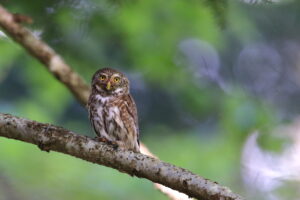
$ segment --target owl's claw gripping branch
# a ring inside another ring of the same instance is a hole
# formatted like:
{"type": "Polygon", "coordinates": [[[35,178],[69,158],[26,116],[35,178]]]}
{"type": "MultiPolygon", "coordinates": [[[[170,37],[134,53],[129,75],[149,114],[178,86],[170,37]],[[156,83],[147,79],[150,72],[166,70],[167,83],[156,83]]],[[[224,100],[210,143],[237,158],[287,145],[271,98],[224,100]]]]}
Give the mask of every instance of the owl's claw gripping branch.
{"type": "Polygon", "coordinates": [[[97,141],[105,143],[109,143],[109,140],[107,138],[103,137],[95,137],[94,140],[97,141]]]}
{"type": "Polygon", "coordinates": [[[95,163],[116,169],[122,172],[135,175],[135,176],[148,179],[154,182],[162,184],[166,186],[184,193],[191,197],[203,200],[217,200],[221,199],[226,200],[242,200],[242,198],[234,193],[229,189],[209,180],[203,178],[186,170],[142,154],[129,151],[115,150],[112,146],[100,143],[91,138],[76,134],[63,128],[20,118],[7,114],[0,114],[0,136],[13,139],[19,140],[37,145],[50,143],[47,146],[47,150],[56,151],[80,158],[89,162],[95,163]],[[48,131],[44,131],[46,128],[48,131]]]}
{"type": "Polygon", "coordinates": [[[94,140],[100,142],[107,143],[105,144],[111,145],[116,151],[119,147],[120,146],[116,143],[118,142],[111,141],[104,137],[95,137],[94,140]]]}
{"type": "Polygon", "coordinates": [[[118,142],[114,142],[110,141],[109,144],[114,148],[112,149],[117,150],[119,147],[120,146],[116,143],[118,142]]]}

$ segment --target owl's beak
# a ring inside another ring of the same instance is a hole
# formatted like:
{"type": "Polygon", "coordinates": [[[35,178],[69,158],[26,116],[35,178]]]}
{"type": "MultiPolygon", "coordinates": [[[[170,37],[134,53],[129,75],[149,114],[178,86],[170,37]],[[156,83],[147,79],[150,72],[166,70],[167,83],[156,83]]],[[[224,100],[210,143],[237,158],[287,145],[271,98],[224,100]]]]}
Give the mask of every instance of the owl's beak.
{"type": "Polygon", "coordinates": [[[109,81],[106,86],[106,89],[109,91],[111,88],[111,83],[109,81]]]}

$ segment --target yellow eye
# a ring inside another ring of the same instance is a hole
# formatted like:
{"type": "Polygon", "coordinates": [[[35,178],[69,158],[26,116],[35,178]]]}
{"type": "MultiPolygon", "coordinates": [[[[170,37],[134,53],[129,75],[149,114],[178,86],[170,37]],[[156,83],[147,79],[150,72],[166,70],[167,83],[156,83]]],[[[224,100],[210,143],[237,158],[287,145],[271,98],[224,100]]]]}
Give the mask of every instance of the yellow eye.
{"type": "Polygon", "coordinates": [[[115,80],[113,81],[117,83],[120,82],[120,77],[116,77],[113,79],[115,80]]]}
{"type": "Polygon", "coordinates": [[[102,81],[106,79],[106,76],[104,75],[100,75],[99,77],[99,81],[100,80],[102,81]]]}

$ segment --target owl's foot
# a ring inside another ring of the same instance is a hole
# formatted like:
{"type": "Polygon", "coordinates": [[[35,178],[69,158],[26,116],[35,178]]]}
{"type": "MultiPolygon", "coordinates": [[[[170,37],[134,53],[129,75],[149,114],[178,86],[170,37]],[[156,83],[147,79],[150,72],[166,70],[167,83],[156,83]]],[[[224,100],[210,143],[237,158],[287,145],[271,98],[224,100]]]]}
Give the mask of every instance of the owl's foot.
{"type": "Polygon", "coordinates": [[[119,147],[118,143],[114,141],[108,141],[108,144],[112,146],[114,150],[117,150],[119,147]]]}
{"type": "Polygon", "coordinates": [[[107,138],[103,137],[96,137],[93,139],[99,142],[108,143],[109,143],[109,140],[107,138]]]}
{"type": "Polygon", "coordinates": [[[118,143],[114,141],[112,141],[104,137],[96,137],[93,139],[99,142],[102,142],[112,146],[114,150],[118,149],[119,147],[118,143]]]}

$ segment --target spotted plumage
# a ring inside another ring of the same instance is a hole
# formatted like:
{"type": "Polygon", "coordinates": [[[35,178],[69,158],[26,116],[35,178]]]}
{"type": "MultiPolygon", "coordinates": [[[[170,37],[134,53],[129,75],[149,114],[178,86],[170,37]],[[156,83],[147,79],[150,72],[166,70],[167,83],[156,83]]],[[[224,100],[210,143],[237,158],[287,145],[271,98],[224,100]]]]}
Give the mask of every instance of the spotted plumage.
{"type": "Polygon", "coordinates": [[[139,152],[139,134],[137,112],[135,103],[129,92],[129,80],[125,75],[118,71],[110,68],[104,68],[97,71],[92,78],[92,92],[89,98],[88,104],[89,116],[92,125],[96,134],[100,137],[117,144],[121,148],[134,151],[135,152],[139,152]]]}

